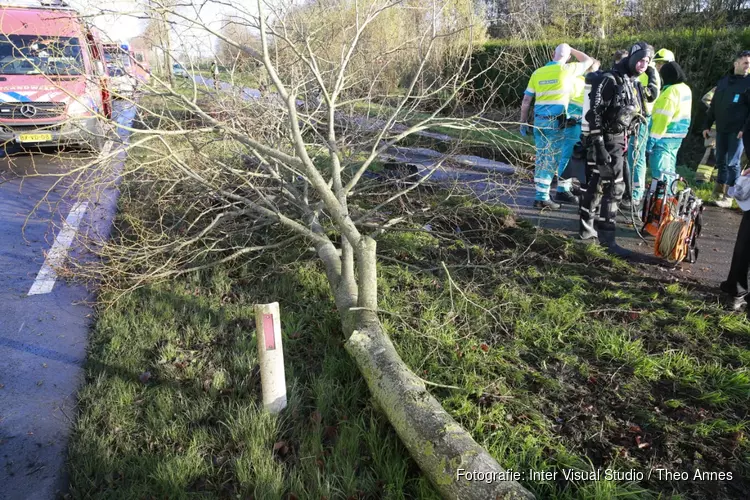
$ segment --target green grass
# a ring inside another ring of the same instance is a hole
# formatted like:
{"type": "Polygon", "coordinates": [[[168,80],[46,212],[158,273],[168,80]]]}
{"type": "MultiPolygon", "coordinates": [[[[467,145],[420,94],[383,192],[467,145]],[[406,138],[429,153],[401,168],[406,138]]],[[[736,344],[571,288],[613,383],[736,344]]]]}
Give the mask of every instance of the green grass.
{"type": "MultiPolygon", "coordinates": [[[[712,200],[712,193],[715,186],[715,182],[711,181],[712,182],[696,183],[695,180],[696,170],[689,168],[685,165],[678,165],[676,169],[679,176],[683,177],[689,186],[704,203],[712,200]]],[[[732,204],[736,209],[736,201],[732,204]]]]}
{"type": "MultiPolygon", "coordinates": [[[[384,289],[409,291],[384,297],[385,308],[395,316],[410,318],[408,326],[395,321],[386,323],[403,357],[433,382],[470,388],[470,394],[444,392],[442,401],[461,422],[488,443],[490,452],[514,470],[558,470],[571,467],[586,468],[589,460],[596,466],[647,471],[655,462],[679,471],[691,467],[747,475],[750,446],[748,440],[747,402],[750,395],[750,367],[748,360],[750,325],[744,318],[722,312],[713,297],[691,287],[664,283],[647,276],[639,276],[567,240],[551,238],[532,245],[533,257],[514,262],[510,268],[456,271],[452,277],[464,291],[460,293],[447,282],[384,265],[384,289]]],[[[700,484],[666,484],[647,480],[636,487],[622,483],[605,482],[567,486],[568,490],[553,482],[528,484],[541,498],[609,498],[617,496],[640,498],[673,493],[672,488],[692,499],[706,494],[700,484]]],[[[419,255],[412,237],[402,241],[391,235],[388,248],[404,254],[419,255]]],[[[512,233],[522,249],[531,236],[525,227],[512,233]]],[[[474,260],[491,267],[509,253],[474,260]]],[[[479,210],[465,207],[461,218],[470,220],[479,210]]],[[[420,254],[439,254],[430,244],[420,254]]],[[[745,498],[729,488],[727,498],[745,498]]]]}
{"type": "MultiPolygon", "coordinates": [[[[416,214],[405,231],[391,231],[379,239],[379,252],[386,258],[379,266],[381,320],[404,361],[424,380],[461,389],[430,388],[447,410],[507,469],[558,472],[558,481],[522,481],[539,498],[566,499],[654,498],[680,494],[684,498],[747,498],[750,493],[750,452],[748,406],[750,395],[750,324],[743,316],[723,312],[711,291],[689,283],[665,283],[606,256],[599,247],[584,245],[518,222],[502,207],[478,206],[471,199],[417,191],[400,209],[416,214]],[[562,481],[562,470],[589,470],[594,467],[647,472],[654,466],[676,471],[732,471],[733,482],[603,481],[562,481]]],[[[69,456],[72,498],[438,498],[371,400],[363,380],[343,348],[340,325],[321,266],[300,246],[259,259],[207,270],[130,292],[109,307],[98,308],[69,456]],[[277,418],[262,412],[252,304],[279,301],[290,405],[277,418]]],[[[128,221],[150,212],[143,198],[125,197],[115,224],[127,234],[128,221]]],[[[373,197],[352,202],[369,207],[383,200],[373,197]]],[[[105,290],[101,304],[115,297],[105,290]]],[[[123,190],[131,189],[125,176],[123,190]]]]}
{"type": "Polygon", "coordinates": [[[100,312],[92,337],[86,385],[79,395],[82,413],[76,424],[70,453],[73,498],[188,498],[200,494],[229,498],[280,498],[289,493],[301,498],[356,498],[360,494],[436,498],[428,484],[415,473],[395,435],[369,403],[366,388],[341,345],[341,333],[321,275],[307,263],[288,273],[263,283],[243,279],[243,270],[231,275],[222,270],[194,276],[168,285],[146,287],[128,295],[111,309],[100,312]],[[290,403],[279,419],[262,411],[252,304],[282,297],[309,297],[295,305],[282,300],[283,343],[290,403]]]}

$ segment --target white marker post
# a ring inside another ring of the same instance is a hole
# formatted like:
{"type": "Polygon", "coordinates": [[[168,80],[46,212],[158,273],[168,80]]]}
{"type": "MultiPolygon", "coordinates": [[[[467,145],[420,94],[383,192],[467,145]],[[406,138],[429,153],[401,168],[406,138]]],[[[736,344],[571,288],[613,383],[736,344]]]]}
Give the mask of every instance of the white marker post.
{"type": "Polygon", "coordinates": [[[279,307],[278,302],[267,304],[256,304],[255,307],[257,340],[262,390],[262,397],[264,406],[270,413],[278,413],[287,406],[286,386],[281,333],[279,307]]]}

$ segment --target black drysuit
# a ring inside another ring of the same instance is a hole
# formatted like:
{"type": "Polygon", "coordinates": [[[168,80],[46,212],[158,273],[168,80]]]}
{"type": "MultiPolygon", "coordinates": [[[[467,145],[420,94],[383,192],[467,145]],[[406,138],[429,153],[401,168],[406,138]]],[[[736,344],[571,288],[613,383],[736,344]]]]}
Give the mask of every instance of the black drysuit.
{"type": "Polygon", "coordinates": [[[580,226],[579,230],[581,238],[586,239],[598,236],[600,243],[609,247],[615,244],[615,223],[618,206],[625,191],[625,150],[628,138],[638,124],[638,112],[643,109],[643,90],[640,83],[628,72],[628,58],[625,58],[608,71],[590,75],[591,90],[589,96],[590,108],[585,115],[590,127],[587,155],[588,180],[580,205],[580,226]],[[597,223],[597,212],[600,208],[600,219],[597,223]]]}

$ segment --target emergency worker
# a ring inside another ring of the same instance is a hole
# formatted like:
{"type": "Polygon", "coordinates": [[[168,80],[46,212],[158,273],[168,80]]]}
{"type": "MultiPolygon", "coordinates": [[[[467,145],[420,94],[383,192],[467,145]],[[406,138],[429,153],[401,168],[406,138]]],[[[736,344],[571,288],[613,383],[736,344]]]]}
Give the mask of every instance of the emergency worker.
{"type": "Polygon", "coordinates": [[[691,120],[692,92],[689,86],[685,83],[687,78],[682,68],[675,62],[668,62],[661,67],[661,76],[664,86],[660,95],[654,104],[654,112],[650,126],[647,149],[653,178],[667,181],[670,186],[676,175],[676,169],[677,153],[689,129],[691,120]]]}
{"type": "MultiPolygon", "coordinates": [[[[568,107],[566,128],[564,135],[564,142],[562,150],[561,159],[558,170],[558,179],[556,200],[579,204],[578,197],[571,193],[573,175],[565,175],[569,163],[573,154],[574,148],[581,138],[583,109],[585,98],[585,76],[581,75],[572,79],[571,86],[570,101],[568,107]]],[[[597,60],[593,60],[592,65],[588,68],[587,72],[595,72],[599,70],[601,63],[597,60]]],[[[585,179],[579,177],[579,181],[584,185],[585,179]]]]}
{"type": "MultiPolygon", "coordinates": [[[[626,190],[623,196],[622,208],[629,210],[634,204],[637,208],[642,200],[645,188],[646,166],[646,150],[654,100],[658,98],[661,85],[657,65],[652,61],[644,72],[637,77],[643,90],[644,107],[643,112],[646,122],[643,126],[638,127],[638,132],[630,137],[628,146],[627,169],[624,176],[626,190]]],[[[669,52],[662,48],[660,52],[669,52]]]]}
{"type": "Polygon", "coordinates": [[[643,121],[639,111],[643,109],[643,92],[637,79],[638,75],[645,72],[653,56],[653,48],[645,42],[638,42],[631,47],[627,55],[610,70],[604,72],[592,73],[587,76],[587,85],[591,85],[587,106],[583,109],[589,132],[587,139],[587,161],[591,175],[580,205],[579,236],[583,239],[598,238],[600,243],[615,255],[627,256],[631,253],[619,247],[615,240],[616,218],[618,206],[624,192],[625,148],[628,138],[643,121]],[[597,211],[600,207],[600,220],[597,220],[597,211]]]}
{"type": "MultiPolygon", "coordinates": [[[[552,61],[534,71],[527,86],[521,108],[521,135],[526,136],[529,132],[529,109],[533,102],[534,112],[533,119],[536,156],[534,179],[536,192],[533,207],[538,208],[558,209],[560,205],[550,200],[549,193],[552,180],[558,169],[564,141],[565,125],[570,95],[570,83],[573,77],[582,75],[591,64],[593,59],[581,51],[573,49],[564,42],[555,49],[552,61]],[[579,61],[574,63],[566,63],[572,55],[579,61]]],[[[558,193],[557,198],[566,199],[567,195],[558,193]]]]}
{"type": "Polygon", "coordinates": [[[733,73],[722,78],[718,83],[709,107],[703,129],[703,139],[708,139],[711,133],[712,124],[716,123],[716,167],[718,171],[716,184],[714,189],[715,205],[724,208],[732,207],[732,198],[726,196],[728,188],[734,185],[740,171],[739,161],[733,164],[739,148],[742,147],[743,130],[747,129],[750,121],[750,96],[747,92],[750,88],[750,77],[748,73],[750,69],[750,51],[743,51],[736,56],[733,66],[733,73]]]}
{"type": "Polygon", "coordinates": [[[655,53],[653,62],[658,72],[662,70],[661,69],[666,63],[671,62],[675,62],[675,57],[672,51],[662,48],[655,53]]]}

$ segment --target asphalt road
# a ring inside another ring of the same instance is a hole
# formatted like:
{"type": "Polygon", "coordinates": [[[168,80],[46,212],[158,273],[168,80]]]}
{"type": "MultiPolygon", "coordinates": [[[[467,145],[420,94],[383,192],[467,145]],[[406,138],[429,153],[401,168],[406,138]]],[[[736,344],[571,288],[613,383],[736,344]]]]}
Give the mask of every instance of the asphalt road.
{"type": "MultiPolygon", "coordinates": [[[[106,237],[114,210],[117,192],[115,184],[95,192],[77,193],[64,174],[95,161],[85,172],[115,178],[124,158],[120,153],[120,147],[127,134],[114,132],[102,156],[72,151],[40,150],[15,154],[0,160],[0,465],[0,497],[7,499],[50,499],[67,484],[64,468],[67,440],[75,415],[76,393],[83,377],[82,368],[85,358],[92,309],[85,303],[92,298],[87,290],[55,278],[53,261],[63,262],[65,243],[71,242],[71,252],[78,252],[75,234],[97,234],[106,237]]],[[[134,109],[118,101],[115,120],[126,125],[132,121],[134,109]]]]}
{"type": "MultiPolygon", "coordinates": [[[[742,215],[735,210],[706,206],[703,215],[703,229],[698,242],[699,253],[697,261],[692,264],[683,262],[675,266],[654,257],[654,238],[644,234],[645,240],[637,233],[630,213],[620,213],[618,217],[617,241],[621,246],[648,258],[649,264],[636,263],[668,279],[687,281],[705,287],[707,291],[718,293],[718,286],[728,273],[737,232],[742,215]]],[[[519,217],[529,220],[539,227],[557,231],[574,239],[578,233],[578,205],[563,204],[559,210],[553,211],[532,208],[534,197],[534,185],[530,178],[522,173],[511,178],[506,175],[468,171],[456,169],[433,173],[433,178],[443,183],[458,182],[462,187],[471,189],[484,199],[505,204],[514,210],[519,217]]]]}
{"type": "MultiPolygon", "coordinates": [[[[674,266],[665,263],[658,265],[656,271],[662,273],[666,271],[677,279],[699,282],[712,288],[718,287],[719,283],[727,277],[737,232],[742,215],[739,211],[706,206],[703,213],[703,228],[698,241],[699,254],[695,263],[684,262],[674,266]]],[[[536,222],[539,226],[560,231],[569,236],[576,237],[578,230],[578,217],[577,206],[563,204],[559,212],[541,211],[532,207],[534,196],[534,185],[522,185],[513,199],[508,200],[508,204],[514,207],[520,216],[536,222]]],[[[618,216],[617,241],[621,246],[645,256],[654,256],[654,238],[644,234],[645,242],[634,228],[642,229],[640,224],[634,227],[631,214],[627,212],[618,216]]]]}

